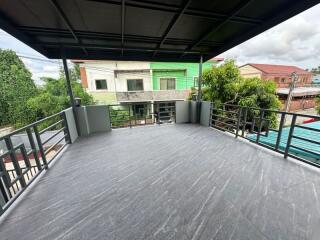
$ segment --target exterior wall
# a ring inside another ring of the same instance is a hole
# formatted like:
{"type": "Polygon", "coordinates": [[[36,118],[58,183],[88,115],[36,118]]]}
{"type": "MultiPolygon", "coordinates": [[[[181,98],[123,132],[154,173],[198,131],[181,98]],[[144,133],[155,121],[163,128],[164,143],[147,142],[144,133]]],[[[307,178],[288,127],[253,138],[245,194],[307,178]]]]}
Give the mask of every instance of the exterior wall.
{"type": "MultiPolygon", "coordinates": [[[[304,99],[300,98],[293,98],[290,104],[290,108],[289,111],[295,111],[307,109],[312,108],[314,108],[316,104],[315,98],[314,97],[312,98],[308,98],[304,99]]],[[[282,99],[281,101],[283,110],[284,110],[285,106],[286,100],[282,99]]]]}
{"type": "MultiPolygon", "coordinates": [[[[264,79],[268,80],[272,80],[276,83],[278,88],[289,88],[292,81],[291,77],[287,75],[283,74],[267,74],[263,73],[261,78],[264,79]],[[284,81],[281,80],[284,79],[284,81]]],[[[296,87],[302,87],[306,85],[311,85],[312,83],[312,74],[298,74],[298,82],[296,83],[296,87]]]]}
{"type": "Polygon", "coordinates": [[[95,102],[100,105],[101,103],[102,105],[109,104],[116,104],[117,102],[116,92],[110,92],[104,91],[106,92],[89,92],[92,96],[95,102]]]}
{"type": "MultiPolygon", "coordinates": [[[[152,91],[152,83],[151,78],[150,71],[149,69],[146,73],[146,71],[119,73],[116,74],[115,82],[116,84],[116,91],[119,92],[128,92],[127,84],[127,80],[130,79],[142,79],[143,81],[143,86],[144,90],[139,92],[148,91],[152,91]]],[[[138,92],[140,91],[135,91],[138,92]]]]}
{"type": "MultiPolygon", "coordinates": [[[[185,63],[167,62],[169,63],[163,62],[151,62],[150,65],[152,72],[153,90],[159,90],[159,78],[164,77],[171,77],[176,78],[176,90],[184,90],[189,89],[194,86],[194,77],[198,77],[199,73],[199,63],[185,63]]],[[[208,62],[203,63],[202,69],[205,70],[211,69],[217,62],[206,61],[208,62]]]]}
{"type": "Polygon", "coordinates": [[[244,65],[246,66],[243,66],[239,68],[240,72],[241,75],[245,78],[251,78],[255,77],[262,78],[262,72],[259,70],[249,65],[244,65]]]}

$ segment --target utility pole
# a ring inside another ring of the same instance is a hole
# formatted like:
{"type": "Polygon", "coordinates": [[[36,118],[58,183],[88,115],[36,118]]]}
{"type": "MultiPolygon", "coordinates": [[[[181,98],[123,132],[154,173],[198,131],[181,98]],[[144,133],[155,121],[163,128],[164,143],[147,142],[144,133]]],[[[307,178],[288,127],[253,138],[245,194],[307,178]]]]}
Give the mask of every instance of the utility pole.
{"type": "Polygon", "coordinates": [[[287,99],[285,108],[285,112],[289,112],[290,106],[292,100],[293,94],[293,92],[295,88],[296,83],[298,80],[298,76],[296,72],[293,72],[291,75],[292,81],[290,85],[290,87],[287,99]]]}

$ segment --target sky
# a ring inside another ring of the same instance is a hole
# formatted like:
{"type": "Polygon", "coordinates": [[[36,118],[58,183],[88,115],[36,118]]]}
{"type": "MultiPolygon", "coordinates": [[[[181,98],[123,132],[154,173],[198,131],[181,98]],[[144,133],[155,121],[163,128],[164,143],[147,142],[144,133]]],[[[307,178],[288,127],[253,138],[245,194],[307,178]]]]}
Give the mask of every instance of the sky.
{"type": "MultiPolygon", "coordinates": [[[[242,65],[246,63],[262,63],[273,64],[294,65],[306,69],[310,69],[320,65],[320,3],[314,7],[284,22],[249,40],[227,51],[219,56],[228,59],[235,59],[238,65],[242,65]]],[[[0,48],[5,49],[11,49],[16,51],[33,75],[33,78],[37,84],[41,84],[40,78],[44,76],[56,78],[59,74],[59,69],[61,62],[57,60],[50,60],[26,45],[0,29],[0,48]],[[37,60],[33,58],[40,58],[45,60],[37,60]]]]}

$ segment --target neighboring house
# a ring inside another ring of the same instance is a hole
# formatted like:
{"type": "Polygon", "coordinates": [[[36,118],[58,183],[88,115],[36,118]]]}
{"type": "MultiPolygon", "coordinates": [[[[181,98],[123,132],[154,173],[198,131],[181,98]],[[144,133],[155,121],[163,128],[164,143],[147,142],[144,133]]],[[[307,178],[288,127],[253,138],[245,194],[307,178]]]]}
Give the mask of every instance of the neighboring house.
{"type": "Polygon", "coordinates": [[[268,64],[256,64],[250,63],[239,67],[240,72],[243,77],[248,78],[254,77],[258,77],[265,80],[270,80],[274,81],[277,85],[277,92],[284,108],[286,101],[288,97],[289,89],[292,82],[291,74],[294,72],[297,73],[298,77],[293,94],[293,97],[290,106],[289,111],[294,111],[306,109],[315,107],[315,98],[320,92],[320,88],[309,87],[312,83],[312,73],[295,66],[276,65],[268,64]]]}
{"type": "MultiPolygon", "coordinates": [[[[151,62],[119,61],[95,61],[91,60],[85,61],[79,61],[75,60],[72,62],[80,63],[80,70],[82,85],[93,97],[95,101],[101,104],[132,103],[142,103],[168,101],[185,100],[189,95],[191,88],[198,85],[199,63],[173,63],[151,62]]],[[[220,58],[216,58],[203,63],[203,70],[209,69],[219,62],[224,60],[220,58]]]]}

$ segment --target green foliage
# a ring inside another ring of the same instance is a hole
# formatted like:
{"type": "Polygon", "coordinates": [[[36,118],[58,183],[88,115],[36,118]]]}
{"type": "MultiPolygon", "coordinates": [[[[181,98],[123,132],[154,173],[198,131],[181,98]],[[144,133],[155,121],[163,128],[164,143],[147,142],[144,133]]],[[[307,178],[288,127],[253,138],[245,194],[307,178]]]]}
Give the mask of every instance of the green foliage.
{"type": "MultiPolygon", "coordinates": [[[[54,114],[63,110],[71,106],[69,96],[67,95],[67,91],[66,82],[64,77],[60,72],[60,79],[46,78],[42,78],[42,81],[45,83],[43,87],[39,88],[39,94],[32,98],[27,101],[27,106],[29,111],[32,116],[32,122],[54,114]]],[[[71,83],[74,96],[81,98],[82,105],[89,105],[94,103],[92,98],[89,94],[85,92],[80,83],[76,82],[76,74],[72,74],[72,70],[70,76],[74,76],[71,79],[71,83]]]]}
{"type": "Polygon", "coordinates": [[[24,64],[19,58],[14,51],[8,50],[0,50],[0,126],[7,125],[21,126],[25,121],[29,119],[28,113],[26,105],[28,100],[29,99],[37,94],[37,90],[35,85],[31,77],[31,73],[27,69],[24,64]]]}
{"type": "MultiPolygon", "coordinates": [[[[43,78],[44,84],[42,87],[37,88],[34,83],[31,77],[32,76],[23,63],[15,53],[13,50],[0,50],[0,126],[9,125],[18,128],[59,112],[66,108],[70,107],[70,101],[67,92],[66,82],[63,70],[61,68],[59,79],[47,78],[43,78]]],[[[83,105],[93,104],[93,98],[85,92],[80,83],[76,82],[80,79],[80,70],[78,65],[76,65],[70,72],[71,81],[74,97],[80,97],[83,105]]],[[[49,121],[46,125],[50,125],[49,121]]]]}
{"type": "MultiPolygon", "coordinates": [[[[239,71],[234,61],[226,61],[224,64],[204,72],[203,77],[203,81],[205,86],[203,90],[203,96],[204,100],[211,101],[217,106],[221,106],[223,104],[233,104],[243,106],[267,109],[273,109],[278,110],[280,106],[280,102],[276,94],[276,84],[272,81],[268,81],[257,78],[242,78],[239,71]]],[[[272,113],[268,112],[265,117],[271,120],[272,126],[276,126],[276,115],[272,113]]],[[[257,116],[260,112],[251,110],[249,114],[249,117],[257,116]]]]}

